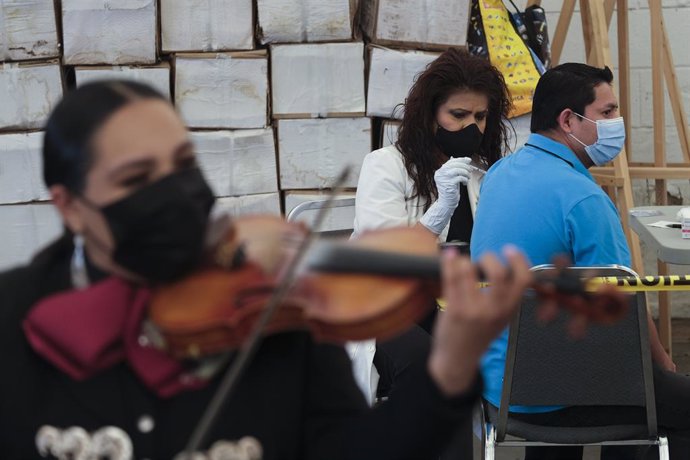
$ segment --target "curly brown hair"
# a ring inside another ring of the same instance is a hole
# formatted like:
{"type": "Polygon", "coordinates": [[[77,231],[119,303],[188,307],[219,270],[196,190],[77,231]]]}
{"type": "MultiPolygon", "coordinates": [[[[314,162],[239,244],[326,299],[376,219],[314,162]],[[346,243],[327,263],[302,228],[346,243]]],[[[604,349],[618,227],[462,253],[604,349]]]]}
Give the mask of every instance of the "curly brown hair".
{"type": "Polygon", "coordinates": [[[413,198],[420,197],[426,200],[426,207],[430,206],[437,193],[434,177],[435,171],[442,165],[445,157],[437,146],[434,137],[436,122],[436,114],[438,107],[445,103],[451,95],[459,91],[471,91],[486,95],[489,103],[486,127],[478,154],[479,160],[489,167],[501,158],[504,151],[508,150],[508,130],[512,128],[507,118],[512,102],[502,74],[487,60],[471,55],[465,49],[450,48],[429,64],[425,70],[418,75],[403,105],[404,112],[395,145],[402,154],[405,167],[414,184],[415,190],[413,198]]]}

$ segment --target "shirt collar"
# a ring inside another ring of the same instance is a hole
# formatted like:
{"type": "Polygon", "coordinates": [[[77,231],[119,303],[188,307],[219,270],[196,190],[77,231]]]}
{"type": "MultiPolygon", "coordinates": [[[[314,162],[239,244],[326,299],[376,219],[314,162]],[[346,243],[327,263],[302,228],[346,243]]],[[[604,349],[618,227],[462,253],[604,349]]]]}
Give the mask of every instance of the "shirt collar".
{"type": "Polygon", "coordinates": [[[588,170],[581,161],[571,149],[565,145],[540,134],[531,133],[527,141],[527,143],[548,151],[570,164],[577,171],[581,173],[590,179],[594,180],[588,170]]]}

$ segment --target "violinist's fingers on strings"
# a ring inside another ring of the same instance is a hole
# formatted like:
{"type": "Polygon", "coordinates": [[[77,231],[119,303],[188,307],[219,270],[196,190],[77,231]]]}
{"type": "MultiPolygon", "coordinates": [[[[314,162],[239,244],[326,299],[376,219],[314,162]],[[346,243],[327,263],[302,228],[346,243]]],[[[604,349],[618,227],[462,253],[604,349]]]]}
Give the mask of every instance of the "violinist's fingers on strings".
{"type": "Polygon", "coordinates": [[[483,256],[480,262],[481,268],[487,277],[490,287],[486,292],[489,302],[489,307],[496,310],[502,318],[510,316],[516,309],[523,294],[524,290],[531,281],[531,276],[526,258],[514,247],[505,247],[504,254],[507,264],[502,263],[496,255],[490,253],[483,256]]]}
{"type": "Polygon", "coordinates": [[[495,254],[491,253],[487,253],[482,256],[479,262],[479,265],[491,287],[490,289],[494,292],[498,292],[504,290],[509,280],[508,281],[509,276],[508,271],[495,254]]]}
{"type": "Polygon", "coordinates": [[[449,304],[455,304],[460,299],[467,299],[468,296],[472,296],[476,288],[477,278],[471,263],[467,257],[460,256],[457,252],[451,249],[448,249],[443,251],[442,264],[442,281],[443,297],[449,301],[449,304]]]}

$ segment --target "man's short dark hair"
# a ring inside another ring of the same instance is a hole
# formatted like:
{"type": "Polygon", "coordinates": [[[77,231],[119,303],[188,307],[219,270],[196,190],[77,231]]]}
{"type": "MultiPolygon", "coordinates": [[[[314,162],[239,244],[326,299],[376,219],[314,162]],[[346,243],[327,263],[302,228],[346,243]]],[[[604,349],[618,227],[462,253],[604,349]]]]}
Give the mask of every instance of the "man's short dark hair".
{"type": "Polygon", "coordinates": [[[583,114],[585,107],[595,101],[595,87],[602,83],[612,84],[613,75],[609,67],[599,68],[579,63],[565,63],[548,70],[539,80],[534,93],[530,128],[533,133],[546,131],[556,127],[559,114],[568,107],[575,112],[583,114]]]}

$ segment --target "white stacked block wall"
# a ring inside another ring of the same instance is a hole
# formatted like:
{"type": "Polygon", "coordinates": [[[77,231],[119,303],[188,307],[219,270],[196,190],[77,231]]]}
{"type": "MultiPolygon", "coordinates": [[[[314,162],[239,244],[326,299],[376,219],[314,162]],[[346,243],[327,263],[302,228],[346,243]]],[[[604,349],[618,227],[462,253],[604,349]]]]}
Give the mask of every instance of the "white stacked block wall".
{"type": "MultiPolygon", "coordinates": [[[[217,123],[202,119],[195,127],[234,133],[239,129],[255,128],[273,130],[277,141],[276,128],[281,122],[274,119],[271,87],[278,75],[271,68],[271,47],[301,42],[338,42],[351,40],[347,15],[350,0],[254,0],[251,15],[247,6],[252,0],[197,2],[166,2],[162,7],[162,0],[125,0],[117,4],[120,9],[101,14],[95,11],[107,1],[62,0],[57,22],[42,5],[30,22],[8,25],[9,14],[4,15],[6,28],[0,32],[0,72],[30,60],[42,60],[41,65],[51,65],[50,58],[62,58],[61,72],[66,75],[77,65],[77,84],[89,73],[102,69],[104,74],[124,73],[118,65],[137,69],[160,64],[171,64],[168,89],[184,115],[188,111],[180,101],[189,95],[176,85],[175,52],[236,52],[260,48],[266,52],[265,91],[259,86],[259,97],[266,97],[267,114],[255,110],[251,125],[237,125],[232,114],[228,114],[230,122],[217,123]],[[296,3],[310,8],[330,8],[330,15],[321,13],[308,17],[306,21],[288,21],[297,10],[296,3]],[[128,23],[124,29],[96,32],[96,19],[109,16],[128,23]],[[187,22],[181,9],[191,9],[199,13],[187,22]],[[162,36],[152,24],[160,11],[162,36]],[[225,18],[238,23],[231,29],[224,29],[225,18]],[[167,6],[179,4],[180,11],[170,11],[167,6]],[[90,40],[73,41],[91,33],[90,40]],[[62,34],[54,25],[62,23],[62,34]]],[[[0,206],[0,269],[25,261],[41,246],[61,232],[59,220],[46,201],[46,192],[38,188],[41,179],[40,162],[35,161],[36,153],[21,158],[9,153],[7,145],[0,145],[0,195],[6,198],[0,206]],[[26,179],[27,167],[32,168],[31,179],[26,179]]],[[[651,46],[647,0],[629,0],[631,84],[631,128],[634,161],[653,160],[651,93],[651,46]]],[[[286,196],[296,197],[299,192],[319,197],[316,191],[295,192],[277,185],[285,171],[281,170],[280,152],[276,144],[275,163],[265,163],[260,180],[241,183],[234,190],[225,181],[218,193],[222,197],[219,206],[236,214],[259,211],[277,213],[288,211],[286,196]]],[[[51,91],[43,91],[37,86],[24,95],[4,82],[0,88],[0,120],[5,120],[9,100],[25,107],[9,114],[10,121],[0,127],[0,137],[11,134],[36,135],[54,101],[55,85],[51,83],[51,91]]],[[[690,39],[690,0],[662,0],[662,7],[686,112],[690,111],[690,55],[685,47],[690,39]]],[[[579,11],[575,11],[561,61],[583,61],[585,57],[579,11]]],[[[682,157],[668,100],[666,104],[666,147],[669,161],[680,161],[682,157]]],[[[635,204],[648,204],[654,196],[653,181],[634,181],[635,204]]],[[[690,202],[690,178],[686,181],[669,181],[669,192],[684,203],[690,202]]],[[[358,94],[348,100],[341,116],[357,116],[370,109],[358,94]]],[[[555,31],[562,0],[542,1],[547,11],[550,35],[555,31]]],[[[235,96],[209,92],[193,103],[210,106],[235,96]]],[[[316,116],[331,109],[312,104],[306,113],[289,113],[292,109],[285,109],[286,115],[316,116]]],[[[617,59],[615,16],[610,35],[613,61],[617,59]]],[[[356,64],[364,73],[367,52],[363,51],[361,61],[356,64]]],[[[0,0],[0,9],[18,3],[0,0]]],[[[521,133],[528,128],[527,120],[520,120],[521,133]]],[[[305,85],[309,90],[318,91],[317,85],[305,85]]],[[[158,88],[165,90],[164,76],[158,88]]],[[[408,45],[404,49],[414,50],[416,46],[408,45]]],[[[220,162],[227,169],[227,159],[220,162]]]]}

